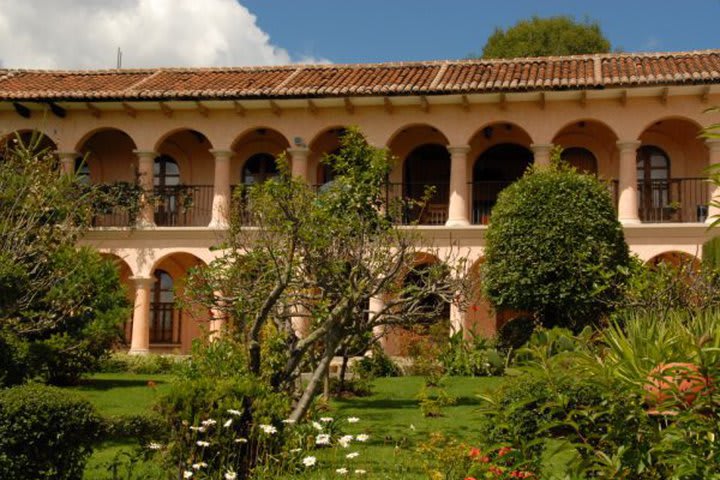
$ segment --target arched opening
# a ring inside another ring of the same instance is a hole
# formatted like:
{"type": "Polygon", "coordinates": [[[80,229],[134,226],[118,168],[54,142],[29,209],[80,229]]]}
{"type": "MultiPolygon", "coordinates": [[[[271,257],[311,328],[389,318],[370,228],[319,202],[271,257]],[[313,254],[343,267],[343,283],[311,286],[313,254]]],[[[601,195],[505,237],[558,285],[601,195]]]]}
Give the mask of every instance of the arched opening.
{"type": "Polygon", "coordinates": [[[247,185],[260,184],[271,178],[276,176],[279,172],[274,156],[267,153],[258,153],[250,157],[246,162],[242,170],[242,184],[247,185]]]}
{"type": "Polygon", "coordinates": [[[174,282],[170,274],[163,270],[157,269],[154,273],[155,280],[151,294],[150,337],[150,344],[180,345],[181,336],[181,311],[175,308],[175,301],[174,282]]]}
{"type": "Polygon", "coordinates": [[[16,132],[10,133],[0,140],[0,160],[11,151],[24,151],[34,155],[50,155],[55,156],[57,146],[53,140],[42,132],[35,130],[22,130],[16,132]]]}
{"type": "Polygon", "coordinates": [[[681,118],[667,118],[655,122],[646,128],[639,137],[642,145],[637,151],[637,177],[638,213],[641,221],[654,223],[671,222],[704,222],[707,217],[707,206],[709,202],[709,193],[705,170],[709,163],[709,152],[703,140],[699,138],[700,126],[694,121],[681,118]]]}
{"type": "MultiPolygon", "coordinates": [[[[80,141],[75,150],[80,154],[75,161],[76,172],[83,175],[87,183],[112,184],[118,188],[127,188],[129,192],[138,183],[137,172],[137,158],[135,154],[136,146],[131,137],[126,133],[117,129],[106,128],[90,132],[80,141]]],[[[96,216],[93,225],[102,227],[113,226],[129,226],[131,220],[126,208],[117,207],[96,216]]]]}
{"type": "MultiPolygon", "coordinates": [[[[447,343],[450,333],[450,304],[444,301],[440,296],[431,294],[421,299],[419,306],[423,319],[410,326],[388,328],[385,338],[385,350],[391,355],[408,357],[417,357],[426,355],[429,350],[439,348],[447,343]]],[[[418,257],[418,263],[404,276],[403,283],[405,288],[416,286],[421,287],[432,281],[431,269],[438,265],[439,260],[432,255],[426,254],[418,257]]]]}
{"type": "Polygon", "coordinates": [[[493,146],[484,151],[477,159],[473,167],[473,182],[472,211],[473,223],[486,225],[489,221],[491,212],[501,191],[518,179],[522,177],[524,173],[533,162],[533,154],[529,149],[521,145],[513,143],[501,143],[493,146]]]}
{"type": "Polygon", "coordinates": [[[419,146],[412,150],[405,160],[403,175],[403,196],[413,202],[408,209],[406,221],[410,222],[418,220],[421,224],[438,225],[444,225],[447,219],[449,198],[450,154],[444,145],[432,143],[419,146]]]}
{"type": "Polygon", "coordinates": [[[597,175],[598,171],[597,160],[594,154],[586,148],[582,147],[570,147],[562,150],[561,158],[580,173],[591,175],[597,175]]]}
{"type": "Polygon", "coordinates": [[[700,271],[701,263],[697,257],[688,253],[680,251],[670,251],[668,252],[664,252],[654,256],[646,262],[646,265],[651,268],[657,268],[661,265],[671,268],[684,271],[687,273],[696,273],[700,271]]]}
{"type": "Polygon", "coordinates": [[[311,167],[311,171],[315,171],[314,182],[319,186],[324,185],[332,181],[335,177],[336,173],[332,167],[325,162],[326,156],[337,154],[341,147],[341,138],[346,131],[346,127],[334,127],[325,130],[314,137],[309,146],[310,150],[309,160],[311,167]]]}
{"type": "Polygon", "coordinates": [[[666,152],[653,145],[643,145],[638,149],[637,154],[638,206],[641,220],[650,222],[670,219],[674,214],[675,205],[671,203],[670,194],[670,160],[666,152]]]}
{"type": "Polygon", "coordinates": [[[155,204],[155,223],[159,226],[206,226],[210,221],[212,208],[214,173],[214,158],[210,151],[212,146],[206,136],[196,130],[182,129],[165,136],[158,144],[157,150],[159,154],[154,163],[153,177],[155,204]]]}
{"type": "Polygon", "coordinates": [[[496,310],[482,294],[481,273],[482,266],[486,259],[482,257],[473,263],[468,273],[472,287],[464,322],[463,328],[467,335],[479,335],[487,337],[491,337],[495,335],[509,322],[523,314],[520,311],[509,309],[496,310]]]}
{"type": "MultiPolygon", "coordinates": [[[[134,287],[130,279],[133,275],[132,271],[127,262],[120,257],[112,253],[102,252],[100,255],[105,259],[114,263],[118,271],[120,282],[124,287],[127,300],[129,305],[133,305],[134,298],[135,294],[134,287]]],[[[123,329],[123,339],[129,346],[132,330],[132,314],[126,320],[123,329]]]]}
{"type": "Polygon", "coordinates": [[[186,278],[191,269],[205,264],[200,259],[189,253],[177,252],[164,257],[157,262],[152,270],[152,274],[155,280],[151,290],[150,321],[150,349],[159,352],[175,352],[186,353],[190,351],[192,340],[200,336],[202,330],[210,318],[210,314],[206,309],[194,306],[189,302],[179,300],[187,300],[185,289],[186,278]],[[185,305],[182,309],[179,304],[185,305]]]}

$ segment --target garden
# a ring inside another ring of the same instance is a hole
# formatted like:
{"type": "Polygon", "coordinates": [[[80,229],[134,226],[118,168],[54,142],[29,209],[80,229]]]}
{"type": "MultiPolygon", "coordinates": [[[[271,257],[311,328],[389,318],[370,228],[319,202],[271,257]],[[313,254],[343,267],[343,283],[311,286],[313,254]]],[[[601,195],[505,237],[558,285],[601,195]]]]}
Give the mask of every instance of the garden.
{"type": "Polygon", "coordinates": [[[382,189],[393,160],[385,151],[369,146],[358,130],[348,129],[339,152],[323,159],[338,175],[319,193],[290,175],[287,163],[280,159],[280,176],[238,193],[238,208],[218,261],[192,271],[181,302],[191,308],[207,308],[221,313],[224,325],[220,334],[196,339],[191,356],[129,356],[116,352],[129,308],[115,267],[92,250],[76,247],[98,207],[112,201],[107,192],[58,174],[50,156],[19,144],[0,163],[0,224],[4,246],[0,253],[0,479],[272,479],[276,478],[491,479],[720,479],[720,239],[711,239],[704,247],[702,261],[642,263],[629,252],[606,185],[594,176],[580,174],[562,161],[556,149],[551,167],[534,169],[502,192],[493,210],[479,278],[468,278],[468,259],[458,250],[434,251],[439,261],[418,265],[418,255],[427,250],[413,230],[395,228],[392,218],[408,210],[422,211],[422,201],[389,200],[382,189]],[[443,322],[449,304],[462,311],[472,307],[478,291],[498,311],[517,312],[491,339],[469,331],[451,333],[443,322]],[[415,339],[406,359],[390,358],[381,347],[387,335],[400,328],[415,339]],[[381,306],[368,313],[368,305],[380,298],[381,306]]]}

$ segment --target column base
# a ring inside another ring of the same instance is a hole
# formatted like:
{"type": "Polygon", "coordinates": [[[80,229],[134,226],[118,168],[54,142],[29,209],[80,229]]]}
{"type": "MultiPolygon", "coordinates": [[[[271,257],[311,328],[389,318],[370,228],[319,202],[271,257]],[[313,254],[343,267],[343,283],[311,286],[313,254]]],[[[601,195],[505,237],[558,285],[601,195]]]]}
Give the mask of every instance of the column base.
{"type": "Polygon", "coordinates": [[[149,349],[132,349],[132,348],[128,351],[128,355],[139,356],[149,355],[150,353],[149,349]]]}
{"type": "Polygon", "coordinates": [[[468,220],[464,219],[448,219],[445,224],[445,226],[452,227],[460,227],[469,226],[470,224],[468,220]]]}
{"type": "Polygon", "coordinates": [[[642,224],[641,220],[637,218],[620,218],[619,220],[622,225],[635,225],[642,224]]]}
{"type": "Polygon", "coordinates": [[[154,222],[150,222],[142,220],[140,220],[136,222],[135,227],[141,229],[153,229],[157,227],[157,226],[154,222]]]}
{"type": "Polygon", "coordinates": [[[212,229],[221,230],[225,230],[229,229],[229,223],[225,221],[217,220],[213,220],[208,224],[208,228],[212,229]]]}

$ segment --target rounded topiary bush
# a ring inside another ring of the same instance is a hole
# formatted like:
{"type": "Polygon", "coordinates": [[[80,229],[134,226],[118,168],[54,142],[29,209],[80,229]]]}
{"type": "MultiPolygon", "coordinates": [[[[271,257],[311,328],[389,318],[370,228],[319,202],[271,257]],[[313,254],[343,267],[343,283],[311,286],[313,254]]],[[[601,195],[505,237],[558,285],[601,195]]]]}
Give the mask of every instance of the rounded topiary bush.
{"type": "Polygon", "coordinates": [[[39,385],[24,385],[0,391],[0,478],[19,480],[53,479],[58,480],[73,480],[82,478],[84,466],[92,450],[93,443],[99,439],[102,433],[102,422],[89,402],[61,389],[39,385]]]}
{"type": "Polygon", "coordinates": [[[621,225],[617,219],[607,185],[591,175],[581,174],[557,160],[550,168],[528,170],[525,176],[500,193],[487,233],[483,279],[484,294],[497,309],[513,309],[532,313],[547,325],[568,326],[577,329],[600,318],[620,295],[631,262],[621,225]]]}

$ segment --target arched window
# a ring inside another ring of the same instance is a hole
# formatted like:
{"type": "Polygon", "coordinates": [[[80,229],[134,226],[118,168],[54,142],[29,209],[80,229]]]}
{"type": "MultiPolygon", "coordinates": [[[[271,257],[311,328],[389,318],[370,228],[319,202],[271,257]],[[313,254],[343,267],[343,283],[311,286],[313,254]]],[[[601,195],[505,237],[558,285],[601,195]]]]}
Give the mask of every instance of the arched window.
{"type": "Polygon", "coordinates": [[[245,163],[245,165],[242,171],[242,184],[249,185],[263,183],[264,181],[277,175],[278,171],[274,156],[266,153],[261,153],[251,156],[245,163]]]}
{"type": "Polygon", "coordinates": [[[533,153],[522,145],[510,143],[501,143],[493,146],[484,151],[475,162],[473,169],[472,204],[472,221],[476,224],[488,224],[490,214],[500,192],[512,183],[521,177],[534,160],[533,153]]]}
{"type": "MultiPolygon", "coordinates": [[[[447,211],[449,199],[450,160],[450,154],[445,146],[438,144],[425,144],[414,149],[406,158],[404,164],[404,196],[411,199],[423,199],[428,188],[432,188],[433,192],[420,216],[420,222],[424,224],[444,224],[447,219],[447,211]]],[[[411,216],[415,217],[415,212],[411,212],[411,216]]]]}
{"type": "Polygon", "coordinates": [[[180,205],[181,204],[180,197],[181,193],[178,187],[180,184],[180,170],[176,161],[171,157],[167,155],[162,155],[155,159],[153,173],[154,193],[156,198],[155,217],[155,224],[163,226],[172,226],[178,224],[180,205]]]}
{"type": "Polygon", "coordinates": [[[637,158],[638,202],[640,218],[645,221],[657,221],[668,220],[672,213],[670,206],[671,201],[669,184],[670,180],[670,160],[667,154],[660,148],[650,145],[645,145],[638,148],[637,158]]]}
{"type": "Polygon", "coordinates": [[[174,300],[174,283],[172,277],[164,270],[157,269],[154,274],[156,280],[153,285],[151,303],[150,343],[163,344],[173,344],[180,343],[180,326],[179,315],[176,315],[174,300]]]}
{"type": "MultiPolygon", "coordinates": [[[[318,170],[318,177],[319,185],[324,185],[329,183],[333,181],[336,177],[337,173],[333,167],[324,161],[325,155],[323,155],[319,161],[318,170]]],[[[326,155],[337,155],[341,149],[336,149],[326,155]]]]}
{"type": "Polygon", "coordinates": [[[571,147],[562,150],[561,158],[572,166],[576,168],[578,172],[593,175],[597,175],[598,171],[596,158],[590,150],[582,147],[571,147]]]}
{"type": "Polygon", "coordinates": [[[75,160],[75,173],[77,178],[79,182],[85,185],[89,185],[91,183],[90,170],[88,163],[83,157],[77,157],[75,160]]]}
{"type": "Polygon", "coordinates": [[[171,157],[167,155],[162,155],[155,159],[153,172],[154,174],[154,185],[157,187],[170,187],[180,185],[180,171],[177,162],[171,157]]]}

